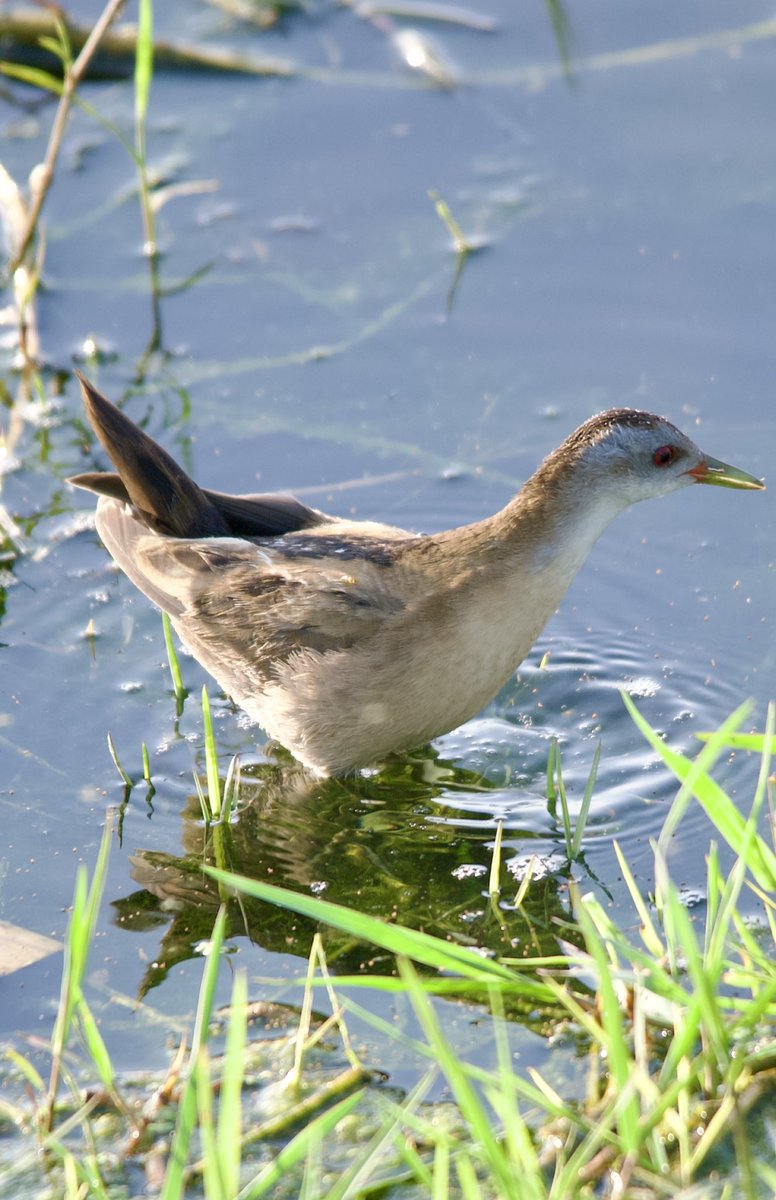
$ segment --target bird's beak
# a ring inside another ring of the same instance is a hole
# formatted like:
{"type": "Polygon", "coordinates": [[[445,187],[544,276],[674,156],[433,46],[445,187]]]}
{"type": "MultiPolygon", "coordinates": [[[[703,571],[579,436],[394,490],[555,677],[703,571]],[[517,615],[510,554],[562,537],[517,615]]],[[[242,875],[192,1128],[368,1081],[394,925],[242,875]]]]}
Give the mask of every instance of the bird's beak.
{"type": "Polygon", "coordinates": [[[697,466],[685,473],[693,478],[696,482],[739,489],[754,490],[763,490],[765,486],[760,480],[745,472],[711,456],[706,456],[697,466]]]}

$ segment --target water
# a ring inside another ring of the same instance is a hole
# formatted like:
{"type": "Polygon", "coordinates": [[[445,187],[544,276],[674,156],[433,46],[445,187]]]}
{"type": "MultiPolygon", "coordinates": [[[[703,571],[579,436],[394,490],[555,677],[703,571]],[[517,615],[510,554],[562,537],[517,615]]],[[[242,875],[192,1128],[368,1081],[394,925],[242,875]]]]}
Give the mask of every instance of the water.
{"type": "MultiPolygon", "coordinates": [[[[771,473],[774,147],[771,125],[774,38],[584,66],[585,58],[725,29],[732,17],[725,4],[570,6],[574,50],[583,61],[570,85],[556,72],[524,87],[518,69],[558,60],[543,6],[519,13],[504,0],[489,6],[500,31],[434,30],[468,86],[441,92],[402,73],[382,33],[344,10],[291,20],[268,37],[222,26],[219,39],[330,70],[327,82],[158,73],[153,85],[149,149],[167,184],[195,184],[159,210],[163,279],[172,285],[207,267],[202,279],[162,302],[164,353],[127,407],[206,484],[227,490],[290,489],[319,507],[432,531],[478,518],[500,506],[547,452],[596,409],[623,404],[663,411],[709,451],[760,476],[771,473]],[[488,248],[468,259],[448,308],[456,261],[428,191],[442,195],[465,232],[488,238],[488,248]]],[[[675,789],[623,709],[621,687],[678,750],[693,751],[695,731],[713,728],[747,695],[756,702],[750,725],[761,728],[774,685],[773,491],[751,496],[698,487],[623,515],[603,538],[515,680],[476,721],[439,739],[431,756],[385,777],[306,789],[278,771],[260,735],[224,701],[214,703],[223,766],[237,752],[253,776],[254,801],[232,830],[234,868],[448,935],[504,947],[487,919],[484,889],[497,817],[505,822],[505,863],[516,882],[533,852],[550,867],[527,900],[541,948],[552,949],[555,917],[568,912],[568,875],[608,892],[628,914],[611,845],[616,836],[644,890],[651,886],[650,838],[658,835],[675,789]],[[541,796],[550,737],[560,738],[567,784],[578,803],[597,742],[604,747],[583,865],[560,867],[561,826],[541,796]]],[[[216,899],[198,873],[205,836],[192,803],[192,771],[203,765],[198,666],[183,660],[191,696],[177,721],[157,613],[112,567],[87,521],[91,502],[62,481],[99,460],[85,440],[75,383],[50,375],[51,401],[15,422],[2,500],[23,526],[25,552],[5,579],[0,641],[0,800],[5,822],[0,917],[58,938],[64,933],[77,862],[93,862],[106,809],[125,798],[105,743],[110,730],[125,769],[139,778],[141,742],[148,743],[156,795],[133,789],[113,857],[92,983],[96,996],[145,994],[170,1023],[189,1013],[216,899]]],[[[152,329],[132,164],[114,138],[75,113],[47,210],[46,288],[38,303],[43,354],[50,367],[67,370],[89,335],[110,355],[95,380],[114,399],[124,395],[152,329]]],[[[303,921],[263,907],[250,915],[252,972],[281,979],[299,976],[312,931],[303,921]]],[[[40,157],[52,110],[7,107],[2,112],[5,164],[19,180],[40,157]]],[[[702,894],[709,826],[693,807],[675,837],[671,869],[690,895],[702,894]]],[[[9,1027],[44,1028],[58,991],[55,971],[31,993],[23,977],[5,982],[9,1027]]],[[[133,1021],[131,1042],[114,1003],[102,1016],[111,1051],[129,1063],[162,1044],[168,1026],[133,1021]]],[[[124,128],[131,126],[131,84],[121,80],[90,84],[87,100],[124,128]]],[[[758,765],[739,754],[717,773],[747,809],[758,765]]],[[[368,949],[326,940],[333,970],[371,966],[368,949]]],[[[158,14],[170,36],[191,20],[187,5],[158,14]]],[[[770,15],[764,3],[744,3],[734,13],[740,27],[770,15]]],[[[521,1053],[539,1058],[541,1041],[528,1031],[521,1053]]],[[[214,30],[202,16],[190,34],[207,42],[214,30]]],[[[526,931],[517,914],[507,934],[519,946],[526,931]]],[[[15,389],[5,342],[6,384],[15,389]]]]}

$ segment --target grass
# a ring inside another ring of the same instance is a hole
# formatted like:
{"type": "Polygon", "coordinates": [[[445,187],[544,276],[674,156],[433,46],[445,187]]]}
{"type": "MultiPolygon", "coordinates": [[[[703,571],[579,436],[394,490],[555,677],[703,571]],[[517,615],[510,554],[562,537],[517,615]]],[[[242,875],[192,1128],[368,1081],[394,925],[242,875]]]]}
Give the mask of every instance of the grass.
{"type": "Polygon", "coordinates": [[[470,256],[480,252],[488,247],[489,243],[487,239],[481,236],[467,236],[453,215],[447,202],[435,192],[431,191],[429,196],[433,203],[437,214],[450,235],[452,248],[456,256],[455,270],[447,295],[446,304],[447,312],[451,311],[457,290],[467,261],[470,256]]]}
{"type": "Polygon", "coordinates": [[[574,863],[580,856],[582,843],[594,790],[600,758],[600,742],[596,749],[577,818],[576,823],[572,825],[570,807],[562,773],[560,750],[557,739],[553,738],[550,744],[547,768],[547,797],[552,802],[560,798],[565,845],[568,861],[574,863]]]}
{"type": "MultiPolygon", "coordinates": [[[[634,718],[681,782],[662,836],[653,844],[656,891],[651,900],[642,895],[617,844],[612,849],[631,898],[634,917],[617,921],[595,896],[573,888],[573,919],[559,933],[559,954],[537,958],[485,957],[475,948],[444,940],[311,896],[207,866],[224,897],[208,944],[190,1046],[181,1045],[171,1065],[155,1073],[151,1094],[130,1100],[85,996],[85,975],[107,869],[111,830],[108,823],[91,882],[79,871],[67,939],[59,1009],[50,1041],[48,1078],[16,1046],[7,1051],[9,1070],[0,1112],[23,1148],[0,1168],[0,1189],[28,1181],[32,1170],[66,1196],[111,1196],[135,1156],[163,1166],[158,1193],[166,1200],[193,1194],[221,1200],[276,1195],[323,1197],[369,1196],[390,1187],[393,1194],[476,1197],[676,1196],[724,1171],[744,1197],[772,1195],[774,1175],[769,1149],[751,1134],[752,1118],[772,1099],[776,1081],[776,912],[771,847],[757,830],[765,804],[772,805],[773,711],[753,747],[761,753],[761,770],[749,817],[731,820],[730,800],[707,772],[734,739],[748,711],[744,707],[705,740],[696,760],[686,760],[664,745],[634,709],[634,718]],[[396,966],[386,974],[331,978],[319,936],[314,936],[300,1004],[267,1109],[258,1112],[250,1026],[249,949],[242,949],[225,1018],[216,1012],[216,997],[225,962],[227,914],[233,897],[283,906],[381,949],[396,966]],[[724,876],[716,841],[707,847],[705,926],[693,923],[670,876],[664,847],[694,795],[737,856],[724,876]],[[508,1037],[513,1000],[545,1007],[550,1027],[586,1059],[584,1095],[559,1085],[537,1069],[516,1067],[508,1037]],[[372,1028],[383,1046],[411,1053],[429,1064],[406,1095],[383,1089],[355,1051],[348,1023],[355,1019],[372,1028]],[[496,1064],[490,1070],[466,1058],[451,1038],[441,997],[451,994],[488,1016],[496,1064]],[[382,1017],[368,996],[402,995],[414,1013],[415,1031],[382,1017]],[[323,1083],[310,1058],[332,1043],[337,1061],[323,1083]],[[765,923],[752,927],[741,902],[746,891],[760,899],[765,923]],[[453,1102],[428,1099],[441,1077],[453,1102]],[[109,1156],[104,1127],[106,1110],[112,1115],[109,1156]],[[75,1081],[85,1073],[92,1083],[85,1094],[75,1081]],[[86,1059],[79,1072],[73,1060],[77,1045],[86,1059]],[[325,996],[331,1015],[314,1017],[325,996]]],[[[205,739],[204,814],[224,829],[226,797],[240,793],[236,766],[221,789],[211,728],[205,739]]],[[[492,904],[498,904],[498,872],[487,882],[492,904]]],[[[554,779],[563,781],[555,749],[554,779]]]]}

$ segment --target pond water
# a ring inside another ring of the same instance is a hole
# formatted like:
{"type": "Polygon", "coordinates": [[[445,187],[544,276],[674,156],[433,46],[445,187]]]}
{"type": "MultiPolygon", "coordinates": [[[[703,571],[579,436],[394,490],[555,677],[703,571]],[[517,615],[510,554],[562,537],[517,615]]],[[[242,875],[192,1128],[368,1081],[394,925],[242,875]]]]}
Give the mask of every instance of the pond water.
{"type": "MultiPolygon", "coordinates": [[[[189,699],[177,717],[158,613],[114,570],[91,525],[92,504],[63,479],[103,461],[86,438],[72,366],[92,337],[104,356],[86,371],[205,483],[225,491],[287,489],[326,509],[430,531],[477,519],[501,506],[549,450],[594,411],[621,404],[663,412],[710,452],[767,479],[772,469],[776,163],[772,99],[776,35],[766,3],[578,3],[567,6],[574,66],[566,77],[545,7],[494,0],[495,33],[442,24],[430,30],[461,85],[442,89],[403,68],[384,30],[343,7],[292,17],[263,34],[185,4],[163,6],[157,32],[289,59],[299,68],[288,80],[159,70],[152,87],[148,157],[172,193],[158,215],[164,284],[171,289],[206,270],[162,302],[162,347],[132,388],[153,328],[132,162],[114,137],[77,112],[45,212],[49,244],[38,314],[49,396],[0,417],[9,438],[1,501],[23,529],[22,553],[5,567],[0,614],[0,799],[4,826],[0,918],[61,939],[78,862],[93,863],[106,810],[125,798],[105,741],[110,731],[124,767],[137,779],[147,742],[156,794],[134,787],[124,809],[90,983],[96,998],[143,995],[163,1021],[131,1021],[115,1001],[101,1013],[115,1061],[133,1065],[190,1015],[216,899],[196,871],[205,841],[191,777],[203,764],[199,666],[182,659],[189,699]],[[441,195],[466,234],[486,240],[455,281],[456,259],[429,193],[441,195]]],[[[755,700],[750,726],[761,729],[774,688],[774,490],[753,495],[699,487],[626,513],[607,531],[516,678],[478,719],[438,740],[429,754],[383,774],[310,789],[264,750],[264,737],[222,698],[214,700],[221,763],[239,753],[253,798],[233,828],[232,867],[435,932],[519,952],[553,948],[554,917],[567,913],[569,874],[629,912],[611,845],[616,836],[645,892],[651,887],[650,838],[658,835],[675,788],[629,719],[618,691],[624,687],[675,748],[692,753],[695,732],[716,727],[745,696],[755,700]],[[583,863],[564,868],[562,827],[542,796],[550,737],[560,738],[566,781],[577,804],[598,742],[603,752],[583,863]],[[500,928],[489,918],[484,890],[497,818],[504,820],[506,869],[517,882],[534,852],[550,869],[530,890],[526,918],[500,928]]],[[[231,932],[254,977],[298,978],[313,929],[300,918],[258,906],[231,932]]],[[[1,111],[4,165],[21,182],[42,154],[53,110],[16,88],[1,111]]],[[[5,1028],[47,1030],[59,987],[56,966],[3,983],[5,1028]]],[[[701,914],[709,826],[693,807],[674,840],[672,873],[701,914]]],[[[123,129],[131,129],[132,82],[121,78],[87,84],[84,98],[123,129]]],[[[332,970],[383,969],[369,950],[330,934],[326,943],[332,970]]],[[[758,763],[737,755],[716,773],[747,810],[758,763]]],[[[527,1064],[544,1056],[544,1042],[527,1019],[519,1050],[527,1064]]],[[[2,349],[5,387],[15,392],[10,337],[2,349]]],[[[394,1082],[410,1083],[413,1067],[392,1062],[394,1082]]]]}

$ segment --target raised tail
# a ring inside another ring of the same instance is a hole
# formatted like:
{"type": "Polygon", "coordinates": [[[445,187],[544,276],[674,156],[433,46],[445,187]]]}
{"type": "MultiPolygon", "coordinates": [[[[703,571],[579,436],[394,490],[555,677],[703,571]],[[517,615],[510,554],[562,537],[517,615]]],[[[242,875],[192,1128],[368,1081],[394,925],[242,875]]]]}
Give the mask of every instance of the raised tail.
{"type": "Polygon", "coordinates": [[[83,400],[90,423],[119,475],[91,473],[73,477],[70,482],[115,499],[129,501],[148,528],[158,533],[180,538],[192,538],[229,536],[231,531],[226,520],[206,494],[161,447],[92,386],[80,373],[76,372],[81,385],[83,400]]]}

